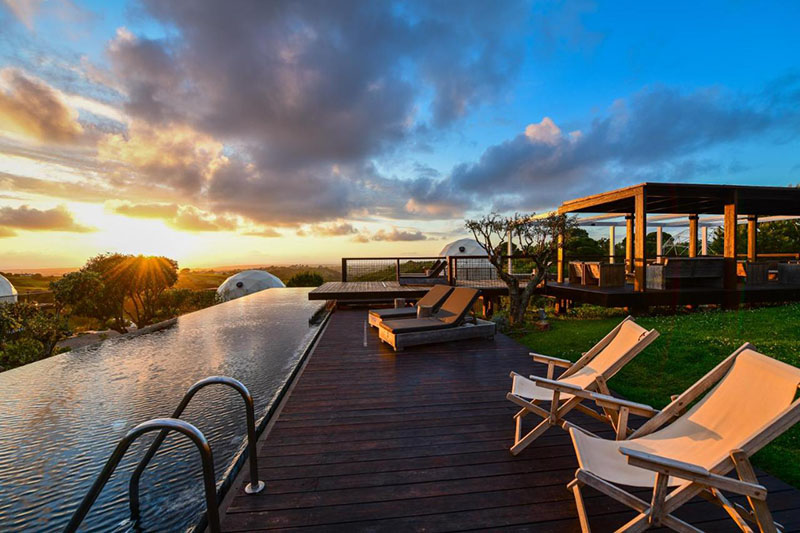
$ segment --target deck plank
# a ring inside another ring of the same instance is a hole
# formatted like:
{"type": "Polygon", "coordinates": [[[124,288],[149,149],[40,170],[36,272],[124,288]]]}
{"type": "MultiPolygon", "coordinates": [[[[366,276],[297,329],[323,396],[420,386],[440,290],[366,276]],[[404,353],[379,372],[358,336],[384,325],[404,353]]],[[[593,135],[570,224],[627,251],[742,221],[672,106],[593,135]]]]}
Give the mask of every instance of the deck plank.
{"type": "MultiPolygon", "coordinates": [[[[531,373],[543,371],[527,357],[527,349],[501,334],[493,341],[483,340],[412,348],[396,354],[379,342],[374,331],[369,329],[364,343],[365,310],[339,310],[334,314],[270,433],[258,442],[259,472],[268,485],[263,494],[248,496],[239,485],[222,521],[224,531],[301,530],[305,531],[492,530],[575,532],[580,531],[572,495],[565,489],[577,466],[568,434],[553,428],[517,458],[509,454],[514,406],[505,400],[511,370],[531,373]]],[[[761,472],[759,479],[770,491],[769,503],[778,520],[793,528],[800,525],[800,491],[761,472]]],[[[631,512],[597,492],[585,490],[585,498],[594,531],[612,531],[633,516],[631,512]]],[[[677,514],[709,531],[730,531],[731,523],[714,505],[697,500],[677,514]]],[[[611,436],[610,430],[598,422],[577,414],[572,420],[597,433],[611,436]]]]}

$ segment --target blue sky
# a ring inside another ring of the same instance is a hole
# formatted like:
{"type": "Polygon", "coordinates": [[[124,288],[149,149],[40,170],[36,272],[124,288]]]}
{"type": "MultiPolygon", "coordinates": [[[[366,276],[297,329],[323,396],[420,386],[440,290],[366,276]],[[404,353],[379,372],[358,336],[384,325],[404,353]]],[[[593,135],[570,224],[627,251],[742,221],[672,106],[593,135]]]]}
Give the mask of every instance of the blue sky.
{"type": "MultiPolygon", "coordinates": [[[[435,253],[448,239],[463,236],[462,218],[490,211],[542,211],[570,198],[646,180],[786,185],[800,182],[800,48],[798,3],[712,2],[511,2],[338,2],[93,2],[3,0],[0,6],[0,180],[7,194],[0,198],[0,247],[16,254],[17,263],[68,261],[69,254],[36,251],[47,238],[75,239],[77,255],[107,244],[101,228],[159,224],[175,239],[188,232],[199,242],[214,242],[239,262],[269,246],[280,260],[299,259],[298,241],[330,260],[344,251],[435,253]]],[[[215,262],[191,248],[180,258],[193,263],[215,262]]]]}

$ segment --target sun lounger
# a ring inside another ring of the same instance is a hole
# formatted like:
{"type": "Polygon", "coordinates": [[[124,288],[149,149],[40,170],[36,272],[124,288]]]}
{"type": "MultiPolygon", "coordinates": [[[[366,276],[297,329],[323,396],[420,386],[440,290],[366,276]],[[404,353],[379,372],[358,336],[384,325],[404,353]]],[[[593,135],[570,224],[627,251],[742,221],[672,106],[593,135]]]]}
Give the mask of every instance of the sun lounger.
{"type": "MultiPolygon", "coordinates": [[[[696,495],[700,495],[721,506],[742,531],[778,531],[766,502],[767,490],[758,483],[749,460],[751,456],[800,420],[800,400],[797,395],[800,384],[800,369],[760,354],[749,344],[745,344],[659,412],[651,410],[651,418],[629,437],[616,441],[601,439],[567,423],[579,462],[576,478],[567,486],[574,494],[583,531],[589,532],[589,524],[581,493],[581,486],[591,486],[640,513],[616,531],[642,531],[652,526],[662,525],[678,531],[701,531],[672,514],[696,495]],[[645,502],[619,486],[653,488],[651,502],[645,502]],[[749,509],[728,499],[722,491],[747,497],[749,509]],[[725,476],[735,470],[737,478],[725,476]]],[[[612,398],[602,400],[609,408],[617,401],[612,398]]]]}
{"type": "Polygon", "coordinates": [[[527,378],[512,371],[512,390],[507,394],[507,398],[522,408],[515,416],[515,440],[510,450],[515,456],[540,436],[551,426],[561,425],[564,416],[574,408],[610,424],[619,432],[627,432],[627,419],[620,420],[616,411],[603,409],[603,415],[580,403],[594,392],[610,395],[606,382],[639,353],[659,336],[656,330],[647,330],[636,324],[630,316],[624,320],[574,364],[566,360],[534,353],[530,354],[536,362],[546,363],[548,367],[546,379],[535,376],[527,378]],[[523,437],[522,424],[524,417],[529,414],[534,414],[544,419],[523,437]],[[541,382],[561,384],[563,390],[555,390],[541,386],[541,382]],[[557,381],[553,380],[556,367],[566,368],[557,381]],[[541,406],[544,401],[551,403],[549,411],[541,406]]]}
{"type": "Polygon", "coordinates": [[[447,264],[446,260],[438,259],[425,272],[419,273],[412,273],[408,272],[402,273],[398,270],[397,275],[397,281],[401,284],[425,284],[437,278],[441,278],[447,264]]]}
{"type": "Polygon", "coordinates": [[[378,327],[383,320],[412,318],[416,318],[418,308],[423,307],[430,307],[435,314],[452,291],[452,287],[447,285],[434,285],[423,297],[418,300],[415,306],[390,309],[369,310],[369,324],[374,327],[378,327]]]}
{"type": "Polygon", "coordinates": [[[465,319],[479,296],[479,291],[469,288],[455,288],[450,294],[437,312],[430,317],[393,320],[385,320],[380,323],[379,334],[382,341],[391,345],[396,351],[408,346],[480,337],[493,337],[495,332],[495,323],[476,319],[472,324],[465,324],[465,319]]]}

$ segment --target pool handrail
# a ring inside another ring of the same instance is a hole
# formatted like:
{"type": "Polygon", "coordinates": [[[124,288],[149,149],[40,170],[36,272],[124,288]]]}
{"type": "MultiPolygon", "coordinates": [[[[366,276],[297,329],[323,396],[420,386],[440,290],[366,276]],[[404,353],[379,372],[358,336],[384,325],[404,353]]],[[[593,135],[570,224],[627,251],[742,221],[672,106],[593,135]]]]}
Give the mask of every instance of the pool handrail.
{"type": "Polygon", "coordinates": [[[157,418],[142,423],[130,430],[120,441],[116,447],[90,489],[73,514],[64,530],[65,533],[72,533],[76,531],[82,522],[133,441],[143,434],[152,431],[160,430],[162,435],[172,431],[176,431],[186,436],[196,445],[201,456],[207,512],[208,528],[211,533],[219,533],[220,529],[219,511],[217,503],[216,485],[212,450],[205,436],[194,426],[185,421],[174,418],[157,418]]]}
{"type": "MultiPolygon", "coordinates": [[[[244,399],[246,412],[246,421],[248,436],[248,449],[250,473],[250,482],[245,487],[245,493],[250,494],[256,494],[262,491],[265,486],[264,482],[259,480],[258,473],[254,408],[254,401],[247,388],[238,380],[224,376],[212,376],[196,382],[186,392],[171,418],[179,419],[183,412],[198,391],[207,386],[216,384],[229,386],[237,391],[244,399]]],[[[129,502],[132,521],[137,522],[140,516],[139,487],[141,476],[168,434],[168,429],[160,433],[153,442],[133,472],[129,484],[129,502]]]]}

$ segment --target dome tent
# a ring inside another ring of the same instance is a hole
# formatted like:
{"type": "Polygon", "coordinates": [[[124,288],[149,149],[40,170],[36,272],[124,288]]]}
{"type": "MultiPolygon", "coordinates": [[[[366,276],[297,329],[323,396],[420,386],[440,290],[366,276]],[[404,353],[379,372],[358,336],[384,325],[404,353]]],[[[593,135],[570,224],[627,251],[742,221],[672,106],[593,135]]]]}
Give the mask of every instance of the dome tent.
{"type": "Polygon", "coordinates": [[[445,245],[438,255],[444,257],[449,256],[482,256],[487,255],[485,250],[475,239],[464,238],[452,242],[445,245]]]}
{"type": "Polygon", "coordinates": [[[217,295],[221,301],[227,301],[231,300],[270,288],[281,288],[285,287],[284,283],[277,277],[263,270],[248,270],[240,272],[229,277],[217,288],[217,295]]]}
{"type": "Polygon", "coordinates": [[[0,275],[0,304],[7,303],[16,303],[18,300],[18,293],[14,286],[4,276],[0,275]]]}
{"type": "MultiPolygon", "coordinates": [[[[476,280],[497,279],[496,271],[488,259],[474,257],[457,261],[455,269],[457,277],[463,280],[476,280]]],[[[486,250],[474,239],[464,238],[449,243],[443,247],[438,256],[446,257],[461,256],[471,256],[488,257],[486,250]]]]}

